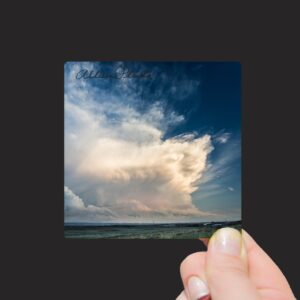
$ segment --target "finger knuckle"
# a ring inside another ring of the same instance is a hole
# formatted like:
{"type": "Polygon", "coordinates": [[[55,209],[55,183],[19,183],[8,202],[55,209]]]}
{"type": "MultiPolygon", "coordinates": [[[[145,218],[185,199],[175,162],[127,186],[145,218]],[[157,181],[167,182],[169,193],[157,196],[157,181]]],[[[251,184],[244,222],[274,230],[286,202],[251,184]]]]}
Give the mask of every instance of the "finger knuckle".
{"type": "Polygon", "coordinates": [[[186,267],[193,263],[196,259],[197,261],[198,255],[199,257],[199,252],[195,252],[197,253],[193,253],[189,255],[181,262],[180,267],[180,271],[181,271],[186,267]]]}

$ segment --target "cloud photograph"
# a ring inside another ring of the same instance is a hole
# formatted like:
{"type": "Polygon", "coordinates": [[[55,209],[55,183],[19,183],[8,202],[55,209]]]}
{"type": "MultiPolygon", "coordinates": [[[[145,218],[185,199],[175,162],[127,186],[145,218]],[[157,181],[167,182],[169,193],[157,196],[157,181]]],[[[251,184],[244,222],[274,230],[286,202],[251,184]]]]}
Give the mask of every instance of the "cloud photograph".
{"type": "Polygon", "coordinates": [[[64,69],[64,210],[65,237],[74,238],[194,238],[195,232],[203,230],[203,236],[209,235],[220,224],[226,222],[240,227],[241,215],[241,66],[239,62],[141,62],[119,61],[117,62],[65,62],[64,69]]]}

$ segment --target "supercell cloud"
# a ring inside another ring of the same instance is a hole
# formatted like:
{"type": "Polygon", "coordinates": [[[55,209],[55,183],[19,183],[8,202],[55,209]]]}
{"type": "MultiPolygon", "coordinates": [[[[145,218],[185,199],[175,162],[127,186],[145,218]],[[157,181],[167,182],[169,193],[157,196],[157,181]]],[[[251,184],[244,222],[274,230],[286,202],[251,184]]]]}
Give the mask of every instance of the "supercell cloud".
{"type": "MultiPolygon", "coordinates": [[[[109,84],[107,79],[97,79],[97,86],[93,80],[76,80],[75,75],[82,68],[94,68],[92,64],[77,64],[65,65],[65,221],[135,221],[184,219],[190,217],[201,217],[209,214],[200,210],[193,204],[191,194],[198,189],[207,166],[209,154],[213,151],[211,136],[207,134],[199,136],[196,132],[166,137],[169,131],[185,121],[185,117],[166,106],[165,99],[157,99],[150,104],[144,105],[142,99],[137,91],[138,84],[137,79],[128,79],[116,80],[109,84]]],[[[220,142],[225,142],[226,135],[220,142]]]]}

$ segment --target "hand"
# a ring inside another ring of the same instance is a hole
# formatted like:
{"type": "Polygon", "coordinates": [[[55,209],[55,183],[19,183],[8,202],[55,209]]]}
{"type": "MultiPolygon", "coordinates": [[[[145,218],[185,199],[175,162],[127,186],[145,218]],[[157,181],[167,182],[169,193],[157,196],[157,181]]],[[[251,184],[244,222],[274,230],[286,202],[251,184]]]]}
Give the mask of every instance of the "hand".
{"type": "Polygon", "coordinates": [[[189,255],[182,263],[180,269],[182,279],[184,286],[184,291],[177,298],[177,300],[202,300],[206,299],[223,300],[296,300],[284,275],[271,259],[244,230],[240,233],[239,231],[231,228],[224,228],[217,231],[210,239],[207,252],[199,252],[189,255]]]}

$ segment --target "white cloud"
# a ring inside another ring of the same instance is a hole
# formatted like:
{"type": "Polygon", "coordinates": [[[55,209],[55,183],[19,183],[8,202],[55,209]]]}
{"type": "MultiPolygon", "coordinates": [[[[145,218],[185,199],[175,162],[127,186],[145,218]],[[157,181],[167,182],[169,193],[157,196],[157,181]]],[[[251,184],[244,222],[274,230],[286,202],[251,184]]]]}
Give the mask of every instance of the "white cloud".
{"type": "Polygon", "coordinates": [[[82,199],[76,195],[66,186],[65,185],[64,190],[65,199],[64,206],[65,210],[72,209],[81,209],[85,207],[85,206],[82,199]]]}
{"type": "Polygon", "coordinates": [[[232,192],[235,190],[233,187],[228,187],[228,190],[232,192]]]}
{"type": "Polygon", "coordinates": [[[215,141],[221,144],[223,144],[227,143],[231,135],[229,134],[231,133],[225,132],[224,132],[220,134],[215,137],[215,141]]]}
{"type": "Polygon", "coordinates": [[[198,217],[208,215],[196,207],[192,202],[191,193],[196,191],[207,167],[208,155],[213,149],[210,135],[197,136],[194,132],[167,139],[163,139],[169,128],[177,125],[184,121],[184,117],[166,109],[163,102],[158,101],[141,111],[135,106],[134,101],[130,97],[130,89],[123,83],[128,98],[124,98],[105,89],[98,90],[86,81],[74,80],[74,75],[80,68],[75,64],[65,79],[65,169],[67,185],[71,188],[65,187],[65,216],[67,220],[94,220],[127,219],[131,217],[151,218],[198,217]]]}
{"type": "Polygon", "coordinates": [[[85,205],[82,199],[78,196],[70,189],[66,185],[64,188],[64,204],[65,218],[65,222],[69,222],[81,220],[82,221],[94,221],[99,220],[99,218],[106,220],[110,220],[117,216],[110,209],[103,207],[99,207],[92,205],[85,205]]]}

